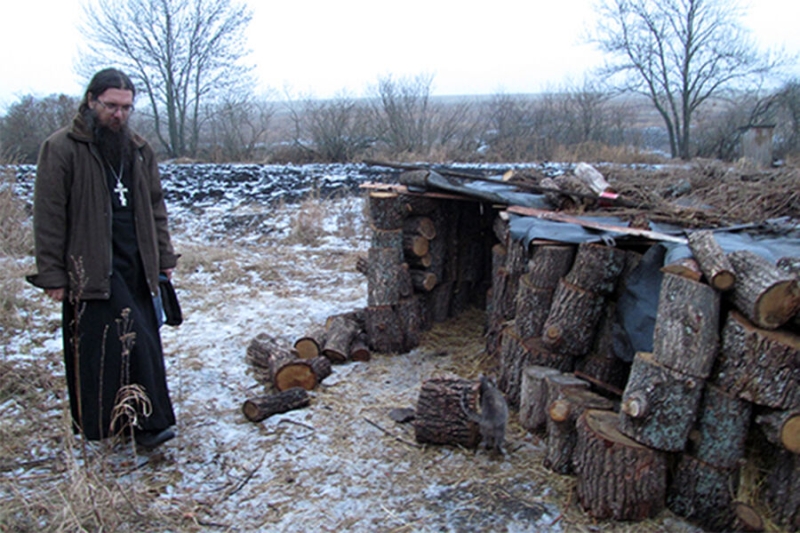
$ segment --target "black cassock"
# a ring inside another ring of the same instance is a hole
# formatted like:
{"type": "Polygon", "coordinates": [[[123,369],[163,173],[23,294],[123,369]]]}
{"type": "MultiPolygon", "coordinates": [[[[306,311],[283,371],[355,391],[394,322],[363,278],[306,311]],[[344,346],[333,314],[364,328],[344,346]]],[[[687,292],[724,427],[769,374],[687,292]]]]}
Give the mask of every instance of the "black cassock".
{"type": "Polygon", "coordinates": [[[175,425],[175,418],[168,392],[159,327],[152,298],[147,284],[135,234],[132,187],[128,177],[123,172],[122,181],[127,190],[126,205],[122,206],[118,193],[114,191],[117,182],[112,172],[107,172],[113,212],[112,237],[113,265],[109,300],[82,300],[75,306],[65,298],[63,308],[63,332],[66,373],[72,416],[76,431],[82,430],[87,439],[95,440],[114,435],[121,427],[111,428],[112,413],[120,386],[136,384],[143,388],[152,405],[152,414],[146,418],[139,416],[139,429],[158,431],[175,425]],[[123,309],[128,309],[129,331],[135,332],[132,349],[127,357],[123,357],[123,346],[120,336],[123,332],[123,309]],[[80,315],[78,319],[79,339],[76,358],[72,335],[76,318],[76,310],[80,315]]]}

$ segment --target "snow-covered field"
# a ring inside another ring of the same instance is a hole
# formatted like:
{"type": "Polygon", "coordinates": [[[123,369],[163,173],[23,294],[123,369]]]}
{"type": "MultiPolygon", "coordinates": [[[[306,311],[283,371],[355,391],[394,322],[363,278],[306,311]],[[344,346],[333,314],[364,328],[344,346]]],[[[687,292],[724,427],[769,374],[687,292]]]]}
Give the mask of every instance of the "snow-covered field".
{"type": "MultiPolygon", "coordinates": [[[[637,524],[593,523],[577,509],[569,478],[549,473],[541,466],[544,444],[511,421],[507,458],[451,447],[416,445],[412,426],[393,422],[387,414],[394,407],[414,407],[422,381],[437,372],[454,372],[465,367],[463,357],[480,358],[482,317],[479,310],[459,319],[459,335],[448,336],[447,323],[426,334],[420,347],[405,355],[374,355],[371,361],[334,366],[333,373],[311,395],[311,405],[253,424],[240,413],[243,401],[264,391],[248,371],[244,356],[249,343],[258,333],[268,333],[288,344],[330,315],[366,306],[366,279],[354,269],[357,256],[365,253],[370,243],[358,183],[382,178],[380,174],[361,165],[290,167],[270,173],[253,166],[163,168],[176,248],[183,255],[174,280],[186,319],[181,327],[162,329],[170,386],[178,420],[178,438],[152,452],[133,458],[130,447],[118,446],[108,456],[120,485],[148,486],[150,507],[171,518],[163,530],[212,531],[637,531],[637,524]]],[[[68,473],[53,464],[63,460],[64,393],[53,390],[46,411],[56,429],[45,436],[31,433],[25,456],[5,459],[22,466],[0,470],[0,498],[36,497],[36,487],[56,483],[68,473]],[[36,465],[35,459],[59,458],[36,465]]],[[[1,357],[12,364],[48,360],[54,376],[62,378],[59,309],[44,301],[27,328],[9,335],[1,357]]],[[[697,531],[665,511],[651,526],[660,531],[697,531]]],[[[27,408],[12,397],[0,399],[4,423],[24,415],[27,408]]],[[[21,284],[19,298],[44,299],[38,291],[21,284]]],[[[121,530],[143,530],[130,523],[121,530]]]]}

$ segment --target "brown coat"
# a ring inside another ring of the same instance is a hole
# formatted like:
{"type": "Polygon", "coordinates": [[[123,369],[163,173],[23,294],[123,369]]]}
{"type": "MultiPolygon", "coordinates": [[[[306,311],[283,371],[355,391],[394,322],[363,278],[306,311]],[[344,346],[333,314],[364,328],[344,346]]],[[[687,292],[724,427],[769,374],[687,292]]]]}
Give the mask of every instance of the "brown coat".
{"type": "MultiPolygon", "coordinates": [[[[110,277],[112,266],[111,224],[112,209],[104,167],[100,156],[82,117],[78,115],[70,126],[57,131],[44,142],[40,150],[34,194],[34,231],[37,272],[26,279],[40,288],[57,288],[68,287],[72,295],[76,294],[78,280],[83,279],[83,287],[79,290],[81,299],[108,299],[110,294],[110,277]],[[82,263],[83,275],[78,274],[77,262],[82,263]]],[[[177,261],[168,230],[167,215],[156,158],[152,149],[140,136],[133,134],[134,158],[132,181],[137,241],[149,287],[153,294],[158,293],[158,271],[174,268],[177,261]]]]}

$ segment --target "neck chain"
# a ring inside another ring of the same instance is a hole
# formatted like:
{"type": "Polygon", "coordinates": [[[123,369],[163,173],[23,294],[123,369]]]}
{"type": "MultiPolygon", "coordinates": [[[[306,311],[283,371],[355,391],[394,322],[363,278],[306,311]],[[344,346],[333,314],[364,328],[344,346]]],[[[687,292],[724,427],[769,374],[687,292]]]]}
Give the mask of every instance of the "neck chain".
{"type": "Polygon", "coordinates": [[[118,174],[106,159],[106,162],[113,175],[116,180],[116,185],[112,192],[117,194],[119,198],[120,204],[123,207],[127,206],[127,200],[126,193],[130,191],[126,188],[122,182],[122,179],[124,167],[122,161],[120,164],[120,168],[118,174]]]}

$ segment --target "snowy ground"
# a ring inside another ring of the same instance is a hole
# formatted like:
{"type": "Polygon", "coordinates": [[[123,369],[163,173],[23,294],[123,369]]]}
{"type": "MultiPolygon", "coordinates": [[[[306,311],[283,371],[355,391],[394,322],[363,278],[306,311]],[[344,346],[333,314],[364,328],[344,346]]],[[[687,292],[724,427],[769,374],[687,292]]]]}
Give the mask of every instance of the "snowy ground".
{"type": "MultiPolygon", "coordinates": [[[[357,184],[376,177],[352,176],[352,167],[296,168],[309,183],[303,197],[313,190],[335,199],[301,204],[279,201],[264,183],[288,180],[287,176],[231,179],[226,186],[211,186],[222,178],[192,181],[167,169],[165,176],[176,248],[183,256],[174,280],[186,319],[182,326],[162,329],[170,385],[178,419],[178,438],[139,459],[141,466],[120,476],[121,482],[145,482],[156,495],[155,505],[171,516],[181,513],[187,530],[242,531],[636,531],[636,524],[594,524],[575,509],[574,496],[550,486],[556,479],[561,487],[570,482],[541,468],[542,442],[511,424],[507,458],[450,447],[417,447],[411,425],[394,423],[388,416],[390,408],[414,406],[422,381],[437,372],[455,371],[464,365],[456,357],[479,357],[481,316],[465,317],[475,324],[473,337],[456,339],[444,351],[425,342],[411,353],[398,356],[374,356],[371,361],[334,366],[333,374],[311,393],[311,406],[253,424],[241,414],[242,401],[263,391],[248,371],[244,353],[251,339],[264,331],[289,344],[327,316],[366,305],[366,279],[354,269],[357,255],[366,253],[369,241],[357,184]],[[320,221],[321,225],[303,227],[303,216],[320,221]]],[[[4,361],[60,360],[59,310],[52,306],[35,320],[36,327],[17,333],[4,348],[4,361]]],[[[27,461],[57,454],[56,444],[31,438],[27,461]]],[[[656,522],[659,531],[697,531],[666,512],[656,522]]],[[[31,468],[3,473],[2,483],[7,486],[11,475],[32,476],[31,468]]],[[[54,419],[63,415],[63,402],[55,398],[49,412],[54,419]]],[[[1,407],[11,416],[22,407],[6,400],[1,407]]],[[[21,298],[41,298],[32,288],[22,287],[21,298]]],[[[52,364],[53,375],[64,374],[58,363],[52,364]]],[[[431,333],[447,338],[440,325],[431,333]]]]}

